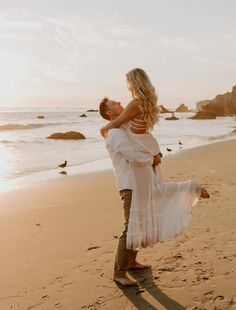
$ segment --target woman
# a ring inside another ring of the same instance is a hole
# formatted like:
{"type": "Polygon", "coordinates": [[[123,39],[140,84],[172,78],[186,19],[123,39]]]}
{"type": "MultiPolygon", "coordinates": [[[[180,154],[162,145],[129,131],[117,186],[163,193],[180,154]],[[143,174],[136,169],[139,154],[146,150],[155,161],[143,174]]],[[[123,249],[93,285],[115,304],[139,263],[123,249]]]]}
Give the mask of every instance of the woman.
{"type": "MultiPolygon", "coordinates": [[[[132,173],[132,180],[133,184],[132,193],[132,198],[127,236],[127,242],[126,247],[129,249],[138,249],[143,247],[152,246],[157,242],[166,240],[182,233],[186,228],[189,222],[191,207],[196,204],[200,197],[205,198],[210,197],[207,191],[194,180],[189,180],[175,183],[167,182],[163,182],[161,174],[160,165],[154,167],[133,166],[132,173]]],[[[140,151],[148,152],[153,156],[160,153],[159,145],[155,138],[151,135],[150,131],[159,120],[159,111],[157,105],[157,96],[148,76],[143,69],[136,68],[126,74],[128,87],[131,92],[133,99],[119,116],[101,129],[101,134],[104,135],[106,131],[112,128],[118,128],[127,121],[129,126],[127,133],[133,146],[140,151]]]]}

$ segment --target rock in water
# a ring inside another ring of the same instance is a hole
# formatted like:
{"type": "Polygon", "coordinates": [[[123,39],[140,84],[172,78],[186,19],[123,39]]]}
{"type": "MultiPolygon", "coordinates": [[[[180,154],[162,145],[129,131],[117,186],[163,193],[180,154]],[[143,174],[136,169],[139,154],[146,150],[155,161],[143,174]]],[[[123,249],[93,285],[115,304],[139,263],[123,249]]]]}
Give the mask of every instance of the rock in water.
{"type": "Polygon", "coordinates": [[[179,118],[177,118],[173,113],[171,117],[168,117],[164,119],[166,120],[179,120],[179,118]]]}
{"type": "Polygon", "coordinates": [[[214,113],[210,112],[200,111],[201,112],[197,112],[196,115],[195,115],[192,117],[189,118],[193,119],[216,119],[216,115],[214,113]]]}
{"type": "Polygon", "coordinates": [[[64,133],[55,133],[47,137],[49,139],[64,139],[66,140],[71,139],[76,140],[83,139],[87,138],[82,134],[78,132],[72,131],[64,133]]]}
{"type": "Polygon", "coordinates": [[[160,113],[170,113],[170,111],[162,105],[158,106],[160,113]]]}
{"type": "Polygon", "coordinates": [[[236,85],[232,87],[232,91],[224,93],[225,94],[218,95],[212,100],[207,100],[199,101],[196,105],[196,111],[199,112],[209,112],[215,115],[216,116],[223,116],[236,115],[236,85]]]}
{"type": "Polygon", "coordinates": [[[188,108],[185,104],[181,104],[178,108],[177,106],[176,112],[189,112],[188,108]]]}
{"type": "Polygon", "coordinates": [[[87,112],[98,112],[98,110],[96,109],[91,109],[87,110],[87,112]]]}

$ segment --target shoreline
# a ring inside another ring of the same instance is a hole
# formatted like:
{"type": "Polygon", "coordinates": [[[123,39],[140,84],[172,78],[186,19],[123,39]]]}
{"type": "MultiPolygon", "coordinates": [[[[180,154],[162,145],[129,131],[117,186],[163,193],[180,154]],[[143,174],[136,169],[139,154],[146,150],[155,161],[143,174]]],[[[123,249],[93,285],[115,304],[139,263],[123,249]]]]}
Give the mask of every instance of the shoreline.
{"type": "Polygon", "coordinates": [[[6,310],[14,308],[25,309],[64,309],[68,310],[83,309],[125,309],[130,310],[136,308],[146,310],[151,308],[158,309],[212,309],[216,308],[229,309],[229,305],[236,306],[235,284],[236,280],[236,254],[235,250],[236,242],[235,222],[236,218],[235,202],[236,198],[235,163],[236,139],[202,146],[171,156],[167,156],[162,160],[161,167],[164,180],[175,182],[193,178],[206,187],[211,195],[211,199],[201,199],[192,210],[192,216],[190,224],[184,233],[176,238],[139,251],[138,258],[140,262],[151,264],[152,268],[142,272],[132,272],[131,276],[140,283],[140,288],[119,288],[112,280],[113,266],[118,237],[123,227],[122,205],[115,184],[115,179],[111,170],[95,173],[75,175],[36,183],[32,182],[26,186],[0,194],[0,232],[2,237],[0,247],[0,269],[1,275],[0,292],[0,308],[6,310]]]}
{"type": "MultiPolygon", "coordinates": [[[[36,183],[50,180],[54,180],[72,176],[97,173],[104,171],[108,171],[112,170],[112,164],[108,154],[106,157],[99,159],[91,160],[87,162],[76,165],[66,167],[67,175],[61,175],[58,171],[64,169],[58,168],[54,168],[46,170],[35,172],[25,175],[16,177],[16,178],[8,180],[4,182],[0,183],[0,193],[3,192],[26,186],[32,182],[36,182],[36,183]]],[[[209,146],[207,145],[223,143],[229,141],[236,140],[236,136],[232,136],[222,140],[217,141],[216,142],[214,136],[210,142],[205,144],[194,146],[184,149],[180,149],[172,153],[166,154],[163,157],[163,159],[175,156],[178,156],[192,150],[209,146]]]]}
{"type": "MultiPolygon", "coordinates": [[[[98,129],[104,124],[104,120],[99,116],[99,113],[88,113],[86,118],[77,118],[81,115],[69,109],[66,113],[59,113],[58,115],[57,110],[46,113],[44,120],[38,120],[35,116],[34,111],[28,111],[28,114],[23,113],[17,114],[12,118],[11,114],[1,118],[2,128],[6,125],[16,125],[16,130],[1,130],[0,149],[4,160],[0,176],[0,191],[2,185],[6,182],[6,186],[19,181],[26,177],[30,176],[30,180],[34,174],[41,179],[49,177],[56,174],[57,165],[67,160],[69,166],[68,171],[73,174],[73,168],[76,172],[78,166],[79,167],[84,165],[88,166],[86,162],[108,157],[105,147],[98,131],[98,129]],[[78,131],[84,134],[87,138],[82,141],[64,140],[53,141],[53,140],[44,139],[51,134],[59,131],[64,132],[69,130],[78,131]],[[36,129],[18,130],[22,124],[24,129],[28,125],[39,125],[43,127],[36,129]]],[[[176,112],[180,121],[165,121],[165,114],[160,115],[161,121],[154,127],[153,134],[157,139],[164,156],[168,153],[166,147],[173,149],[172,153],[178,152],[181,147],[188,149],[231,138],[236,135],[235,128],[235,117],[231,116],[223,117],[218,117],[214,120],[192,120],[188,118],[192,112],[176,112]],[[179,146],[179,138],[183,144],[179,146]]]]}

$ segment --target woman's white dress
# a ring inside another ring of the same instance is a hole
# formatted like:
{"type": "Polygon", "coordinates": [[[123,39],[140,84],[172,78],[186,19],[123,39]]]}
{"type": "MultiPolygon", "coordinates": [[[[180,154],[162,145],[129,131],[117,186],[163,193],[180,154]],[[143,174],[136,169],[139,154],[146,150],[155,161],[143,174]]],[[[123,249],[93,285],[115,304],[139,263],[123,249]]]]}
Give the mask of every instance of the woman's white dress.
{"type": "MultiPolygon", "coordinates": [[[[191,179],[179,182],[164,182],[161,173],[160,165],[156,166],[154,170],[152,166],[143,166],[133,165],[132,174],[132,197],[127,235],[126,247],[129,249],[137,249],[153,245],[158,242],[170,239],[180,234],[185,230],[189,223],[191,215],[191,207],[195,205],[199,199],[201,194],[201,186],[195,180],[191,179]]],[[[152,156],[160,152],[159,146],[157,141],[150,133],[138,134],[132,133],[128,124],[126,131],[133,146],[140,151],[149,152],[152,156]]]]}

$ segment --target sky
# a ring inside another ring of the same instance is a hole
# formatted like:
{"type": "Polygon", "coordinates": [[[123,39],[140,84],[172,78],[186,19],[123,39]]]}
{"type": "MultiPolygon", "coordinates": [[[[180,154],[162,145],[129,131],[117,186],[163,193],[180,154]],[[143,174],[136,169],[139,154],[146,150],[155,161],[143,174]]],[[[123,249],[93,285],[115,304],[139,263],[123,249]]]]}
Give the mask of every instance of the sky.
{"type": "Polygon", "coordinates": [[[132,98],[127,88],[125,74],[130,70],[137,67],[143,68],[148,74],[159,96],[159,104],[172,108],[184,103],[193,108],[198,100],[213,99],[217,94],[229,91],[236,82],[236,0],[230,0],[164,0],[121,0],[117,1],[107,0],[7,0],[0,0],[0,107],[20,107],[31,106],[54,107],[96,107],[104,95],[127,104],[132,98]]]}

